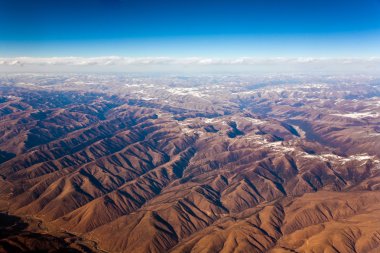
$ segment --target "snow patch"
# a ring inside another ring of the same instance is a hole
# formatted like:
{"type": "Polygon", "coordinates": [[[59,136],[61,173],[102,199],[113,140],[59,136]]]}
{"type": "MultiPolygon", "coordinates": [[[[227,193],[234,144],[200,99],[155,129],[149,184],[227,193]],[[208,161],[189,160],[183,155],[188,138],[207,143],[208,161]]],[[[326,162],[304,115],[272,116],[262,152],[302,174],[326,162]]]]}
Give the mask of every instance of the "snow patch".
{"type": "Polygon", "coordinates": [[[379,113],[375,112],[353,112],[355,113],[339,114],[330,114],[332,115],[342,117],[357,119],[360,119],[370,117],[374,118],[379,117],[379,113]]]}
{"type": "Polygon", "coordinates": [[[170,88],[166,90],[171,93],[173,93],[172,94],[185,96],[186,95],[191,95],[197,97],[208,97],[209,95],[202,92],[197,88],[170,88]]]}

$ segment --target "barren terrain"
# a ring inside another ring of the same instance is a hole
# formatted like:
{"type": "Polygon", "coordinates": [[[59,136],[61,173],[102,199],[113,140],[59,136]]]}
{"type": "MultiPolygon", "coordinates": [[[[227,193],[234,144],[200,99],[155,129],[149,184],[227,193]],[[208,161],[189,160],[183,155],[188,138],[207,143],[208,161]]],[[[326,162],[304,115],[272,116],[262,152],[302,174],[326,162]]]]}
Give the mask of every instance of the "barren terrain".
{"type": "Polygon", "coordinates": [[[380,252],[380,80],[372,77],[246,76],[152,76],[146,77],[115,75],[106,76],[88,75],[12,75],[1,76],[0,84],[0,204],[5,222],[1,229],[0,252],[43,250],[50,252],[65,249],[69,252],[346,252],[380,252]]]}

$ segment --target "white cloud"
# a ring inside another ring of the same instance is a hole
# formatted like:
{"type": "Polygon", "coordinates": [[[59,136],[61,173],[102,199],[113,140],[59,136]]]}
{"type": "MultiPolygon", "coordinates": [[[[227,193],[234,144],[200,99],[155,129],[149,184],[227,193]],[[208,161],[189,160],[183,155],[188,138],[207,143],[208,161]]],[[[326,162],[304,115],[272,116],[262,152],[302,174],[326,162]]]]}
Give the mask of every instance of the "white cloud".
{"type": "Polygon", "coordinates": [[[161,57],[129,57],[107,56],[105,57],[52,57],[48,58],[26,57],[0,58],[0,65],[39,65],[43,66],[50,65],[72,65],[76,66],[87,65],[98,65],[102,66],[109,65],[154,65],[158,64],[169,65],[243,65],[270,64],[278,64],[319,63],[332,63],[341,64],[364,63],[380,63],[380,57],[356,58],[312,58],[308,57],[290,58],[279,57],[273,58],[256,58],[250,57],[228,58],[213,58],[195,57],[183,58],[161,57]]]}
{"type": "Polygon", "coordinates": [[[53,70],[70,68],[75,69],[102,67],[103,68],[134,69],[149,70],[149,67],[164,68],[168,70],[182,68],[192,68],[205,69],[210,68],[227,70],[230,69],[241,69],[250,70],[256,68],[266,69],[269,71],[286,70],[293,71],[309,69],[319,70],[326,69],[337,69],[350,71],[351,69],[362,70],[373,70],[380,67],[380,57],[354,58],[326,58],[304,57],[282,57],[262,58],[248,57],[226,58],[188,57],[183,58],[167,57],[131,57],[109,56],[103,57],[48,57],[44,58],[36,57],[24,57],[0,58],[0,70],[7,70],[11,69],[16,71],[25,69],[42,70],[53,69],[53,70]]]}

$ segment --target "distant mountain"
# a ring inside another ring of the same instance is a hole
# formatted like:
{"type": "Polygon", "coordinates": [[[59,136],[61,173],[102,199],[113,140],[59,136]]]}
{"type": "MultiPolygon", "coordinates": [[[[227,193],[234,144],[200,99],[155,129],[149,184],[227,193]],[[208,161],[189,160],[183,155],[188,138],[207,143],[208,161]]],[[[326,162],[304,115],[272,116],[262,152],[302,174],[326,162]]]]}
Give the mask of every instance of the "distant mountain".
{"type": "Polygon", "coordinates": [[[101,83],[91,89],[86,85],[78,87],[60,83],[48,86],[38,85],[42,78],[32,86],[4,84],[0,89],[0,203],[5,214],[1,214],[0,252],[24,252],[40,250],[47,252],[95,252],[103,250],[110,252],[361,252],[379,252],[380,246],[380,86],[372,84],[358,86],[355,80],[349,83],[337,80],[317,84],[303,80],[281,84],[255,86],[250,82],[230,86],[224,85],[227,78],[215,79],[216,85],[201,85],[198,79],[193,88],[183,84],[169,87],[155,84],[123,85],[116,83],[104,88],[101,83]]]}

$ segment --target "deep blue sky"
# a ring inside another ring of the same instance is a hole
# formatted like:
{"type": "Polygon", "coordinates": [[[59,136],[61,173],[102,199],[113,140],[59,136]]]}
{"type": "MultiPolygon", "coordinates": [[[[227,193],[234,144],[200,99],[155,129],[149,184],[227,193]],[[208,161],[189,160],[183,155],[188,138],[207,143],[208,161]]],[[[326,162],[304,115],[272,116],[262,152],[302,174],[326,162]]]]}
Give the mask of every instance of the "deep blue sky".
{"type": "Polygon", "coordinates": [[[316,1],[302,0],[142,0],[0,0],[0,56],[66,56],[70,55],[85,56],[113,55],[150,56],[257,56],[380,56],[380,0],[320,0],[316,1]]]}

